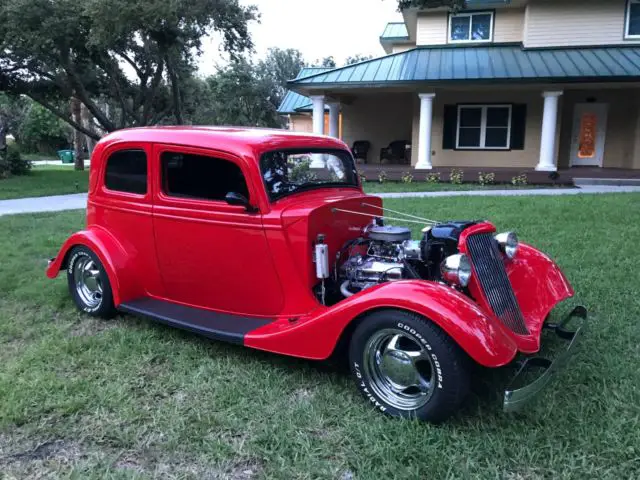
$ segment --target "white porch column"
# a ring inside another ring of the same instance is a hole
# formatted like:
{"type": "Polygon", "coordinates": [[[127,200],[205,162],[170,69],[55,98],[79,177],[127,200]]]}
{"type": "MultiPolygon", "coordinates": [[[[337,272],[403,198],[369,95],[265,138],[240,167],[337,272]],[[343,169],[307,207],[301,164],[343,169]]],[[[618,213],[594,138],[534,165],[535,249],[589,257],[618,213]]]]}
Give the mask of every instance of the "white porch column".
{"type": "Polygon", "coordinates": [[[414,168],[418,169],[432,169],[431,155],[432,149],[432,134],[433,112],[433,100],[436,93],[424,93],[419,95],[420,99],[420,117],[419,124],[418,147],[418,161],[414,168]]]}
{"type": "MultiPolygon", "coordinates": [[[[322,135],[324,132],[324,103],[325,97],[321,95],[310,96],[313,107],[312,119],[313,129],[313,133],[322,135]]],[[[312,154],[311,159],[310,168],[325,168],[325,159],[323,154],[312,154]]]]}
{"type": "Polygon", "coordinates": [[[318,134],[324,134],[324,101],[325,97],[322,95],[310,96],[311,101],[312,99],[313,110],[312,117],[313,129],[313,133],[318,134]]]}
{"type": "Polygon", "coordinates": [[[339,138],[339,124],[340,106],[340,102],[328,102],[329,110],[329,136],[336,138],[339,138]]]}
{"type": "Polygon", "coordinates": [[[535,169],[538,171],[557,171],[556,152],[556,143],[557,131],[558,111],[559,97],[564,93],[561,91],[545,91],[542,95],[544,98],[544,106],[542,126],[540,155],[539,162],[535,169]]]}

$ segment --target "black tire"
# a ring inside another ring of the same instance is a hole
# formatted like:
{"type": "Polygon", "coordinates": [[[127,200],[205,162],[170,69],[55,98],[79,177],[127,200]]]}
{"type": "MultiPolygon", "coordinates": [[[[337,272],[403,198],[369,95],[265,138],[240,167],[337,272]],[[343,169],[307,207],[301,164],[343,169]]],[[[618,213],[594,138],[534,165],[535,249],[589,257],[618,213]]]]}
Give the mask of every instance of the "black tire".
{"type": "Polygon", "coordinates": [[[469,389],[468,357],[452,339],[436,325],[423,317],[406,311],[389,309],[372,313],[363,318],[354,331],[349,348],[349,360],[352,374],[361,393],[379,410],[392,417],[411,418],[436,423],[444,421],[457,411],[469,389]],[[411,368],[418,372],[416,385],[407,387],[415,380],[404,381],[412,375],[411,368]]]}
{"type": "Polygon", "coordinates": [[[67,268],[67,276],[69,292],[78,309],[92,316],[107,319],[111,318],[115,315],[116,311],[114,306],[112,289],[104,267],[95,253],[88,248],[83,246],[76,246],[71,249],[68,255],[67,268]],[[96,272],[91,276],[91,282],[95,282],[96,288],[93,289],[95,294],[93,300],[88,299],[91,289],[87,288],[86,292],[80,284],[87,284],[88,279],[78,279],[77,270],[84,266],[91,267],[89,272],[96,272]]]}

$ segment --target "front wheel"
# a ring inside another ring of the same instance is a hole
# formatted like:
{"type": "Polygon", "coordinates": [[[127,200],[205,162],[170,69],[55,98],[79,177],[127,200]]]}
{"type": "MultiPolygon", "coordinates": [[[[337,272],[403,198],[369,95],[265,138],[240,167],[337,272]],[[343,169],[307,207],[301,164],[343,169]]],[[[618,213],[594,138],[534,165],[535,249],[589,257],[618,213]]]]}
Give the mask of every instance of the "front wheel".
{"type": "Polygon", "coordinates": [[[467,358],[455,342],[437,326],[419,315],[399,310],[384,310],[367,315],[354,331],[349,348],[351,371],[361,392],[377,408],[390,416],[417,419],[437,423],[444,421],[457,410],[468,390],[469,378],[465,365],[467,358]]]}
{"type": "Polygon", "coordinates": [[[81,310],[93,316],[104,318],[111,318],[115,313],[112,290],[106,271],[95,253],[83,246],[77,246],[70,251],[67,267],[67,275],[69,291],[77,307],[81,310]]]}

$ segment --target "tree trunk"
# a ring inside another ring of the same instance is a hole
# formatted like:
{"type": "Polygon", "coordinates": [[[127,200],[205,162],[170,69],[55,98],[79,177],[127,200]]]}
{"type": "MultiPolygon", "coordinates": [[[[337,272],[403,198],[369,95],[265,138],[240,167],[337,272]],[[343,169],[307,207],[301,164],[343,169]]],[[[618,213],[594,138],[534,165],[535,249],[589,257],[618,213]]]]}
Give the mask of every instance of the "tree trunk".
{"type": "MultiPolygon", "coordinates": [[[[74,170],[84,170],[84,161],[85,157],[84,150],[84,135],[76,129],[74,129],[74,141],[75,161],[74,170]]],[[[71,102],[71,110],[73,121],[82,126],[82,104],[77,97],[72,97],[71,102]]]]}
{"type": "MultiPolygon", "coordinates": [[[[93,125],[92,116],[90,112],[86,106],[82,105],[82,120],[83,120],[82,124],[85,129],[89,130],[93,130],[93,125]]],[[[87,147],[88,153],[89,159],[97,142],[93,139],[85,135],[85,142],[87,147]]]]}
{"type": "Polygon", "coordinates": [[[9,168],[7,160],[7,145],[6,136],[7,130],[4,119],[0,115],[0,179],[5,178],[9,175],[9,168]]]}

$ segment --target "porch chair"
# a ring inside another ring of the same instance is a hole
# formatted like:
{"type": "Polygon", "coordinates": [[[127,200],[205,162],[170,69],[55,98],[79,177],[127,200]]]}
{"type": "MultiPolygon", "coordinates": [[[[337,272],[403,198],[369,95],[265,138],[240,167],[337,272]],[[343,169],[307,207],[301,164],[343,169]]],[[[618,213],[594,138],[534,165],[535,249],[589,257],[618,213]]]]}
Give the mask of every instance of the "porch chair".
{"type": "Polygon", "coordinates": [[[382,164],[385,159],[388,163],[397,164],[409,164],[411,155],[411,142],[404,140],[397,140],[391,142],[388,146],[380,150],[380,163],[382,164]]]}
{"type": "Polygon", "coordinates": [[[352,153],[355,160],[362,159],[366,165],[367,159],[368,154],[371,144],[369,141],[364,140],[354,141],[352,148],[352,153]]]}

